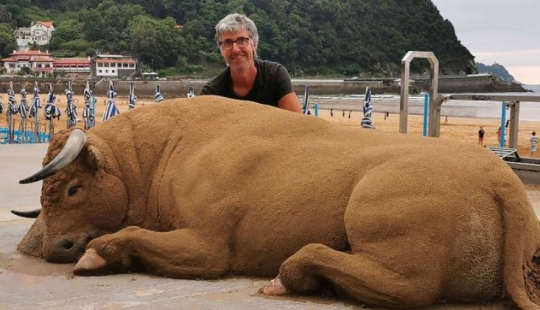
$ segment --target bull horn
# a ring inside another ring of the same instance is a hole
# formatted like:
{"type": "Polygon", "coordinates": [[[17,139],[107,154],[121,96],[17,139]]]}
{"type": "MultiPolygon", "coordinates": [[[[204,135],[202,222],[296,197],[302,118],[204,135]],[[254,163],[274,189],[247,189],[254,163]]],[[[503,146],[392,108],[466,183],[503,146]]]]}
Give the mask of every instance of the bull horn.
{"type": "Polygon", "coordinates": [[[33,175],[25,179],[19,181],[20,184],[26,184],[38,181],[43,179],[54,174],[72,162],[78,155],[84,146],[87,139],[85,133],[79,129],[74,129],[70,134],[64,146],[58,155],[48,164],[42,169],[33,175]]]}
{"type": "Polygon", "coordinates": [[[23,211],[11,210],[11,213],[18,216],[26,218],[37,218],[41,212],[41,209],[34,209],[36,210],[28,211],[23,211]]]}

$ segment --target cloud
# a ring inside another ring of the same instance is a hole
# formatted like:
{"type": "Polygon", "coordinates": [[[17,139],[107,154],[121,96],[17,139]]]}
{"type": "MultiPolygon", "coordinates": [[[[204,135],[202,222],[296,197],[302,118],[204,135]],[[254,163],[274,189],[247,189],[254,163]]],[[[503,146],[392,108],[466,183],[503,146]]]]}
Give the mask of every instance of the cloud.
{"type": "Polygon", "coordinates": [[[448,19],[454,26],[458,39],[475,57],[476,61],[489,65],[496,62],[502,65],[519,81],[526,84],[540,84],[540,41],[538,31],[540,27],[540,0],[522,0],[515,2],[504,0],[434,0],[432,1],[439,10],[443,18],[448,19]]]}

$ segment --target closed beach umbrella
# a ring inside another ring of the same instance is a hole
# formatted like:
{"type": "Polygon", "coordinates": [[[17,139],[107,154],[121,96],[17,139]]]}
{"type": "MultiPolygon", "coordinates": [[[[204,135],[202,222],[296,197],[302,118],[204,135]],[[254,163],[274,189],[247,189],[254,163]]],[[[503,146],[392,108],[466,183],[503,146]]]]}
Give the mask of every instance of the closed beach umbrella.
{"type": "Polygon", "coordinates": [[[373,110],[372,104],[371,101],[371,89],[368,87],[366,87],[365,101],[364,102],[363,108],[364,116],[361,121],[361,126],[362,128],[375,129],[375,125],[373,123],[371,118],[373,110]]]}
{"type": "Polygon", "coordinates": [[[137,96],[135,95],[134,88],[134,84],[132,81],[130,84],[129,102],[129,107],[130,111],[131,109],[135,108],[136,103],[137,99],[137,96]]]}
{"type": "Polygon", "coordinates": [[[39,95],[39,89],[38,82],[36,81],[34,86],[33,93],[32,103],[29,114],[29,118],[35,118],[34,121],[34,142],[38,142],[37,143],[41,142],[39,139],[39,110],[41,107],[41,101],[39,95]]]}
{"type": "Polygon", "coordinates": [[[188,98],[195,97],[194,88],[192,85],[190,85],[188,91],[187,96],[188,98]]]}
{"type": "Polygon", "coordinates": [[[23,84],[20,94],[21,94],[21,102],[19,106],[19,112],[21,116],[21,117],[26,119],[29,115],[29,111],[30,109],[28,105],[27,98],[27,93],[25,89],[25,85],[23,84]]]}
{"type": "Polygon", "coordinates": [[[67,103],[66,110],[65,110],[67,117],[68,115],[67,128],[69,128],[75,126],[77,121],[77,116],[76,107],[73,101],[74,97],[74,94],[72,90],[72,86],[71,81],[68,81],[68,87],[65,91],[67,103]]]}
{"type": "Polygon", "coordinates": [[[84,90],[83,95],[85,103],[84,109],[83,109],[84,129],[88,129],[94,126],[95,124],[95,113],[92,101],[94,99],[92,95],[90,88],[88,80],[86,83],[86,87],[84,90]]]}
{"type": "Polygon", "coordinates": [[[25,143],[26,139],[26,120],[29,114],[30,109],[27,102],[27,97],[26,99],[27,93],[25,88],[25,84],[23,82],[22,88],[20,93],[21,95],[21,102],[19,106],[19,113],[21,117],[21,129],[22,143],[25,143]]]}
{"type": "Polygon", "coordinates": [[[7,113],[9,125],[9,142],[12,143],[14,142],[14,121],[13,116],[17,114],[18,114],[18,107],[15,98],[15,93],[13,89],[13,84],[10,80],[10,86],[7,91],[8,95],[8,108],[7,113]]]}
{"type": "Polygon", "coordinates": [[[112,81],[110,81],[109,89],[107,94],[108,100],[109,98],[105,112],[103,116],[103,121],[107,121],[106,120],[119,114],[120,113],[115,104],[115,98],[117,94],[116,95],[112,81]]]}
{"type": "Polygon", "coordinates": [[[302,107],[303,114],[310,114],[309,111],[309,86],[307,85],[305,85],[304,90],[303,106],[302,107]]]}
{"type": "Polygon", "coordinates": [[[159,85],[156,86],[155,101],[156,102],[162,102],[160,101],[164,100],[164,98],[160,92],[160,87],[159,85]]]}
{"type": "Polygon", "coordinates": [[[45,119],[50,121],[56,118],[56,119],[60,120],[61,114],[61,112],[59,108],[55,105],[56,95],[55,95],[51,84],[49,84],[49,90],[47,100],[44,111],[45,115],[45,119]]]}
{"type": "Polygon", "coordinates": [[[61,116],[61,112],[59,108],[55,105],[56,96],[54,93],[53,88],[51,84],[48,85],[49,90],[46,104],[44,109],[45,119],[49,121],[49,140],[54,134],[54,120],[55,118],[59,120],[61,116]]]}

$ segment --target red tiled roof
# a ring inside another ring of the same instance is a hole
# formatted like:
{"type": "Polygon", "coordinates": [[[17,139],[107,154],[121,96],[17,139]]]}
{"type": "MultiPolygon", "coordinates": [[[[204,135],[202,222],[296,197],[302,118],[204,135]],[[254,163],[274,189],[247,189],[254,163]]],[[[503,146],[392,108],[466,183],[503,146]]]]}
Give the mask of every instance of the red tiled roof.
{"type": "Polygon", "coordinates": [[[39,21],[35,23],[37,24],[41,24],[47,28],[50,28],[53,24],[53,22],[52,22],[39,21]]]}
{"type": "Polygon", "coordinates": [[[1,62],[17,62],[17,59],[13,57],[6,57],[8,58],[4,58],[0,59],[1,62]]]}
{"type": "Polygon", "coordinates": [[[51,56],[51,54],[49,53],[38,50],[27,50],[25,51],[16,51],[10,54],[10,56],[31,56],[35,55],[46,56],[51,56]]]}

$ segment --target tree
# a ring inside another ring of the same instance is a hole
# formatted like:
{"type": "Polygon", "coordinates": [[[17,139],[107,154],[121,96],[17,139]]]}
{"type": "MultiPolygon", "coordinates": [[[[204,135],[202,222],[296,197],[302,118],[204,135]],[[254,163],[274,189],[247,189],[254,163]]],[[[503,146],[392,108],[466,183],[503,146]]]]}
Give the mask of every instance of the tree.
{"type": "Polygon", "coordinates": [[[9,11],[8,7],[5,5],[0,5],[0,23],[10,23],[12,19],[12,15],[9,11]]]}
{"type": "Polygon", "coordinates": [[[35,41],[31,43],[29,47],[29,49],[33,51],[40,50],[40,47],[35,41]]]}
{"type": "Polygon", "coordinates": [[[17,75],[23,76],[28,75],[32,75],[32,71],[31,68],[27,67],[22,67],[17,73],[17,75]]]}
{"type": "Polygon", "coordinates": [[[6,57],[12,53],[13,53],[13,51],[18,49],[18,47],[16,39],[13,33],[13,30],[9,24],[2,23],[4,24],[0,24],[0,56],[5,57],[6,57]]]}
{"type": "Polygon", "coordinates": [[[105,21],[99,12],[94,9],[90,9],[88,10],[82,10],[79,15],[78,19],[82,26],[81,30],[86,40],[91,41],[96,41],[100,40],[103,36],[103,30],[105,29],[106,25],[105,21]]]}
{"type": "Polygon", "coordinates": [[[130,35],[132,40],[131,49],[132,53],[141,61],[148,65],[152,63],[155,69],[163,68],[166,64],[168,66],[175,65],[178,58],[178,48],[180,40],[179,33],[174,20],[170,18],[160,21],[144,16],[138,16],[132,25],[130,35]]]}

